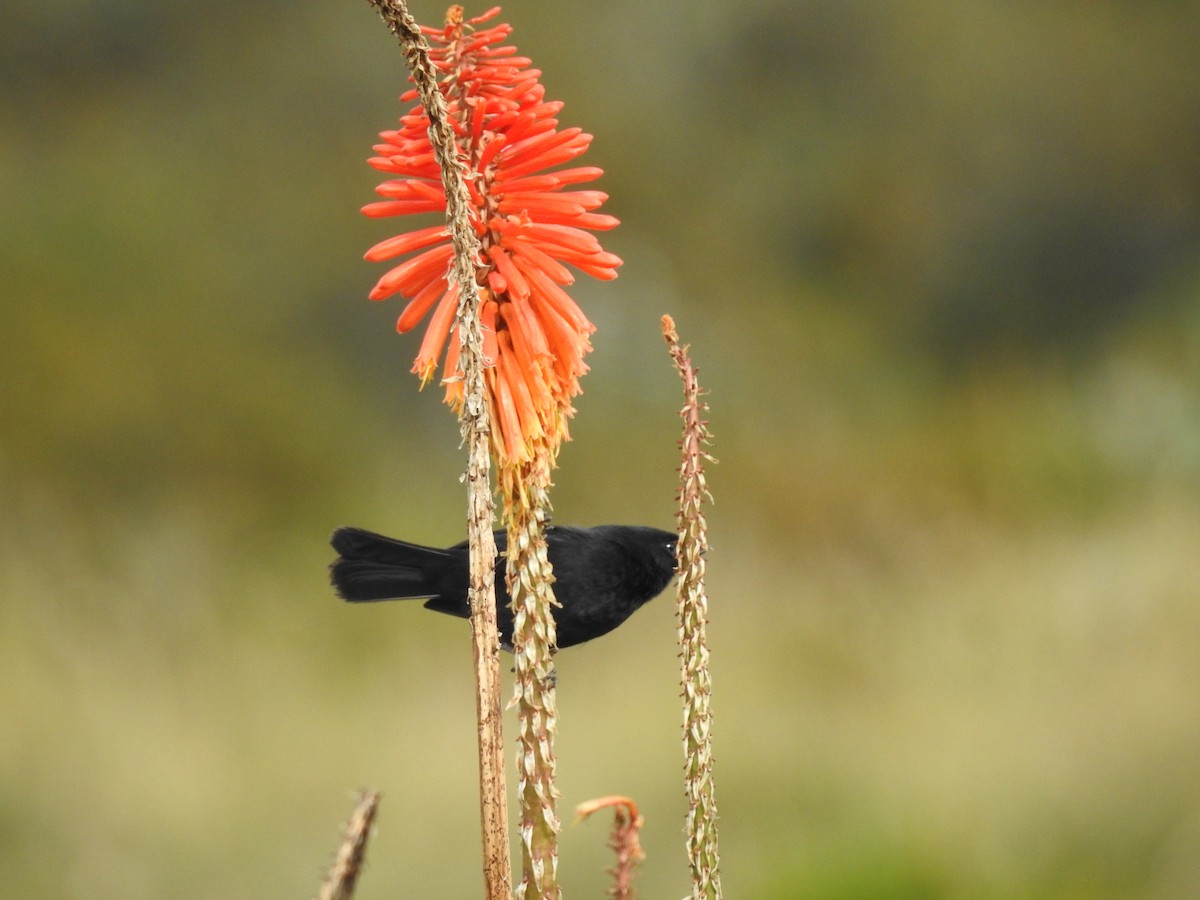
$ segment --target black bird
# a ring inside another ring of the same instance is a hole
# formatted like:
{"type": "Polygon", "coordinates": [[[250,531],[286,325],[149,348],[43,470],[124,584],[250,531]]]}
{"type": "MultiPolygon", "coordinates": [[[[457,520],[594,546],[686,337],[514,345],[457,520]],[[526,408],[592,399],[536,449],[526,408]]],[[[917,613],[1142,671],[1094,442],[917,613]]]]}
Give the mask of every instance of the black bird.
{"type": "MultiPolygon", "coordinates": [[[[561,606],[553,609],[559,649],[600,637],[622,624],[634,612],[665,589],[675,573],[677,535],[653,527],[612,525],[591,527],[549,526],[546,533],[548,556],[554,571],[554,593],[561,606]]],[[[339,597],[350,602],[426,598],[425,608],[469,619],[468,585],[469,566],[467,541],[445,549],[415,545],[350,526],[336,529],[330,542],[340,556],[330,565],[331,581],[339,597]]],[[[504,552],[508,535],[499,530],[494,534],[498,550],[496,573],[497,620],[503,647],[511,649],[513,622],[505,580],[504,552]]]]}

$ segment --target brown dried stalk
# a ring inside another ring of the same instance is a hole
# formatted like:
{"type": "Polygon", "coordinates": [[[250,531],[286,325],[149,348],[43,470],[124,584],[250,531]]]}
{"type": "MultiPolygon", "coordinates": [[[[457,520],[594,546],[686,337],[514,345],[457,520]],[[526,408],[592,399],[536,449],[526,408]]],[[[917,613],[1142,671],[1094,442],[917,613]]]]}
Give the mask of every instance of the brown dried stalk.
{"type": "Polygon", "coordinates": [[[364,790],[360,795],[357,805],[344,830],[343,839],[317,896],[317,900],[350,900],[353,896],[356,884],[364,862],[366,846],[377,810],[380,794],[372,790],[364,790]]]}
{"type": "Polygon", "coordinates": [[[688,355],[688,346],[680,346],[672,317],[663,315],[662,328],[671,356],[683,382],[685,404],[680,413],[684,421],[680,445],[682,456],[677,518],[679,532],[677,600],[684,709],[685,791],[690,803],[686,819],[687,851],[693,879],[692,900],[719,900],[721,893],[717,839],[717,821],[711,741],[711,679],[706,635],[707,613],[704,554],[707,549],[707,528],[702,506],[703,498],[712,499],[705,482],[704,462],[716,462],[703,448],[711,442],[706,422],[700,417],[708,407],[702,400],[696,370],[688,355]]]}
{"type": "MultiPolygon", "coordinates": [[[[447,203],[447,217],[456,255],[450,279],[459,286],[458,327],[462,342],[460,360],[464,382],[464,397],[459,424],[468,450],[467,481],[472,645],[476,678],[481,814],[486,894],[488,900],[508,900],[511,890],[511,867],[508,850],[500,686],[499,639],[496,619],[494,572],[496,549],[492,528],[494,511],[490,481],[489,423],[483,372],[483,342],[476,271],[481,245],[468,217],[471,203],[443,97],[437,87],[436,73],[428,57],[428,45],[402,0],[369,0],[399,40],[430,123],[430,136],[441,171],[447,203]]],[[[461,15],[461,7],[452,7],[450,14],[461,15]]]]}
{"type": "Polygon", "coordinates": [[[576,806],[577,820],[583,820],[603,808],[614,808],[614,822],[608,845],[616,855],[616,865],[608,870],[614,879],[614,886],[608,891],[608,895],[619,900],[634,900],[633,879],[635,870],[645,856],[639,842],[639,833],[644,821],[633,798],[621,796],[606,796],[576,806]]]}

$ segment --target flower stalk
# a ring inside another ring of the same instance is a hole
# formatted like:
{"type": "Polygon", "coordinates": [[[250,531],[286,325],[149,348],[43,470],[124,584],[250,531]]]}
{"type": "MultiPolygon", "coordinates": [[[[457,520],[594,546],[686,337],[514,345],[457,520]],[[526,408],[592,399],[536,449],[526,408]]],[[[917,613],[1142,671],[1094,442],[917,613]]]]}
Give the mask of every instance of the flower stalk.
{"type": "Polygon", "coordinates": [[[672,318],[662,316],[662,329],[671,357],[682,380],[685,400],[681,413],[683,421],[677,519],[679,537],[678,546],[677,607],[684,716],[685,792],[689,803],[685,826],[687,853],[692,873],[692,900],[718,900],[722,897],[717,836],[717,811],[713,778],[711,693],[712,689],[706,633],[708,603],[705,585],[705,553],[707,549],[707,527],[702,505],[704,498],[712,499],[705,482],[704,463],[715,461],[705,450],[711,439],[703,413],[707,410],[694,366],[688,354],[688,345],[681,346],[672,318]]]}
{"type": "Polygon", "coordinates": [[[504,770],[499,651],[494,572],[496,549],[492,528],[494,513],[490,476],[490,420],[484,375],[484,342],[476,270],[481,260],[481,244],[471,221],[471,201],[445,100],[439,90],[428,44],[402,0],[370,0],[393,33],[398,37],[429,124],[428,137],[436,162],[453,251],[450,278],[446,286],[447,310],[452,308],[460,341],[457,355],[461,378],[460,427],[468,452],[466,477],[468,500],[469,588],[473,667],[475,671],[481,823],[485,890],[488,900],[509,900],[512,880],[508,846],[508,824],[504,770]]]}

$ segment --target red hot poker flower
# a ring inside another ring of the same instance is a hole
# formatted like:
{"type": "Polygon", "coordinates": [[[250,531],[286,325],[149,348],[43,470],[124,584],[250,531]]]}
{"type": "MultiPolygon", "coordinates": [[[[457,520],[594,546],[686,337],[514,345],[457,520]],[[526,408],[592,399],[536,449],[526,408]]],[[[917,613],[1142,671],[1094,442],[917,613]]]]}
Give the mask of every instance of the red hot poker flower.
{"type": "MultiPolygon", "coordinates": [[[[595,328],[563,288],[575,280],[568,266],[603,280],[615,278],[621,259],[604,251],[591,232],[616,227],[617,218],[594,212],[608,198],[604,192],[574,188],[603,174],[599,167],[554,168],[581,156],[593,138],[578,128],[558,129],[559,101],[546,101],[537,70],[511,46],[502,46],[512,29],[506,24],[475,28],[498,14],[498,7],[464,23],[460,7],[451,7],[444,28],[422,28],[432,45],[430,57],[439,74],[473,203],[472,218],[485,255],[478,270],[488,367],[485,372],[493,425],[493,447],[499,460],[515,463],[531,460],[538,445],[554,450],[567,435],[567,423],[595,328]]],[[[431,378],[446,347],[444,374],[447,401],[457,408],[462,399],[455,315],[459,292],[447,282],[453,251],[446,227],[434,226],[398,235],[373,246],[365,256],[374,262],[408,256],[381,277],[369,297],[377,301],[398,293],[409,299],[396,324],[401,333],[412,329],[433,311],[413,367],[424,385],[431,378]]],[[[397,176],[375,189],[385,199],[363,207],[365,215],[376,217],[418,213],[445,213],[446,202],[423,107],[418,103],[400,119],[400,128],[383,132],[369,165],[397,176]]],[[[402,103],[416,99],[415,89],[401,96],[402,103]]]]}

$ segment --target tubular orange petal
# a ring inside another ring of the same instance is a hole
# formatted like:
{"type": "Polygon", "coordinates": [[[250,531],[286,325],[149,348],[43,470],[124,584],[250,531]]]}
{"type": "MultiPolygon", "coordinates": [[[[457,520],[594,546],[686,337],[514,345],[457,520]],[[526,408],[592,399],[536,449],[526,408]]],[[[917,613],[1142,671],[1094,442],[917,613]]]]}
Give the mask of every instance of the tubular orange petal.
{"type": "Polygon", "coordinates": [[[603,253],[600,258],[591,261],[580,268],[583,273],[602,280],[608,281],[615,280],[618,276],[617,269],[623,264],[623,260],[613,254],[603,253]]]}
{"type": "Polygon", "coordinates": [[[429,210],[421,209],[414,209],[412,201],[378,201],[363,206],[361,212],[365,215],[372,218],[406,214],[416,212],[424,212],[429,210]]]}
{"type": "Polygon", "coordinates": [[[506,163],[512,177],[518,177],[563,163],[575,158],[585,152],[591,139],[591,135],[585,135],[586,140],[580,139],[551,147],[527,160],[510,166],[506,163]]]}
{"type": "Polygon", "coordinates": [[[608,193],[596,190],[584,190],[582,191],[568,191],[556,192],[553,196],[571,201],[586,210],[594,209],[602,205],[608,198],[608,193]]]}
{"type": "Polygon", "coordinates": [[[585,256],[601,250],[599,243],[593,235],[574,227],[557,224],[530,223],[525,230],[528,238],[548,246],[543,247],[550,253],[549,246],[553,246],[585,256]]]}
{"type": "Polygon", "coordinates": [[[497,323],[498,305],[496,301],[484,299],[480,311],[480,317],[483,333],[483,355],[485,359],[485,365],[493,365],[498,355],[497,342],[497,323]]]}
{"type": "Polygon", "coordinates": [[[555,171],[551,174],[562,185],[576,184],[594,180],[603,175],[603,169],[598,167],[582,166],[569,169],[555,171]]]}
{"type": "Polygon", "coordinates": [[[457,50],[457,54],[460,58],[477,55],[483,58],[477,61],[481,64],[475,67],[477,72],[482,69],[484,61],[490,66],[492,62],[492,57],[498,53],[512,52],[514,48],[508,47],[490,47],[486,45],[498,43],[507,37],[507,32],[494,29],[475,33],[476,34],[463,40],[457,50]]]}
{"type": "Polygon", "coordinates": [[[383,299],[397,292],[412,297],[432,279],[445,276],[449,262],[453,254],[453,246],[445,245],[425,251],[393,268],[381,278],[369,296],[373,299],[383,299]]]}
{"type": "Polygon", "coordinates": [[[503,132],[508,139],[510,146],[535,135],[553,131],[557,124],[552,114],[544,114],[531,110],[525,110],[516,118],[512,125],[505,128],[503,132]]]}
{"type": "Polygon", "coordinates": [[[439,212],[444,210],[444,203],[440,206],[426,200],[391,200],[387,201],[381,201],[364,206],[362,211],[369,216],[376,217],[387,215],[416,214],[432,212],[439,212]],[[387,212],[380,211],[387,208],[387,212]]]}
{"type": "Polygon", "coordinates": [[[555,174],[544,174],[540,175],[533,175],[522,178],[504,182],[496,181],[502,195],[508,196],[516,192],[543,192],[557,190],[561,185],[555,174]]]}
{"type": "Polygon", "coordinates": [[[572,223],[575,227],[586,228],[592,230],[610,230],[620,224],[618,218],[606,214],[586,213],[574,219],[576,220],[572,223]]]}
{"type": "Polygon", "coordinates": [[[397,322],[397,332],[405,333],[417,325],[436,301],[444,295],[448,286],[445,277],[432,281],[416,294],[403,310],[397,322]]]}
{"type": "MultiPolygon", "coordinates": [[[[500,177],[502,173],[498,172],[495,180],[497,185],[505,193],[516,191],[542,191],[555,190],[568,185],[594,180],[602,174],[602,170],[592,167],[580,167],[573,169],[562,170],[538,175],[527,175],[510,179],[504,179],[500,177]]],[[[504,175],[509,170],[503,170],[504,175]]]]}
{"type": "Polygon", "coordinates": [[[522,299],[529,296],[529,287],[523,276],[513,263],[509,255],[502,246],[492,245],[487,251],[489,257],[507,284],[507,293],[516,299],[522,299]]]}
{"type": "Polygon", "coordinates": [[[468,20],[469,24],[474,25],[480,24],[496,16],[501,11],[501,7],[497,5],[490,8],[484,12],[468,20]]]}
{"type": "Polygon", "coordinates": [[[492,400],[492,418],[500,439],[493,438],[493,446],[498,457],[514,462],[518,462],[524,459],[523,445],[520,438],[520,422],[513,404],[510,389],[505,379],[499,377],[495,369],[487,369],[485,373],[485,379],[489,387],[492,400]]]}
{"type": "Polygon", "coordinates": [[[505,238],[502,245],[514,256],[521,257],[531,265],[543,271],[546,275],[559,284],[570,284],[574,282],[574,277],[566,267],[540,250],[533,242],[517,237],[505,238]]]}
{"type": "Polygon", "coordinates": [[[472,106],[470,134],[477,139],[483,135],[484,129],[484,120],[487,109],[487,104],[482,102],[476,102],[472,106]]]}
{"type": "Polygon", "coordinates": [[[587,209],[568,196],[545,192],[523,193],[505,194],[496,208],[501,213],[524,213],[532,217],[539,217],[543,214],[566,216],[572,219],[576,216],[584,213],[587,209]]]}
{"type": "MultiPolygon", "coordinates": [[[[615,270],[615,266],[620,265],[622,261],[617,257],[617,262],[613,264],[602,264],[582,263],[576,264],[579,270],[597,279],[607,281],[614,280],[619,276],[615,270]]],[[[611,254],[604,254],[608,256],[611,254]]]]}
{"type": "Polygon", "coordinates": [[[413,369],[421,377],[422,387],[426,384],[436,368],[437,360],[441,353],[453,323],[458,304],[458,289],[453,285],[443,296],[436,309],[421,344],[413,369]]]}
{"type": "Polygon", "coordinates": [[[535,407],[527,380],[512,347],[509,332],[500,332],[499,357],[497,364],[497,376],[508,384],[520,427],[523,444],[529,444],[541,438],[544,434],[538,411],[535,407]]]}
{"type": "Polygon", "coordinates": [[[545,347],[544,333],[533,315],[528,316],[531,325],[516,328],[512,321],[514,304],[505,304],[502,308],[502,315],[509,327],[503,332],[510,340],[516,363],[528,382],[532,400],[538,408],[541,415],[546,415],[554,408],[554,393],[547,379],[553,367],[553,361],[548,349],[535,355],[526,341],[532,327],[545,347]]]}
{"type": "Polygon", "coordinates": [[[377,194],[386,198],[396,200],[420,200],[445,205],[445,197],[440,185],[436,187],[428,181],[423,179],[399,179],[381,183],[375,189],[377,194]]]}
{"type": "Polygon", "coordinates": [[[522,299],[514,299],[503,307],[505,321],[512,336],[515,347],[519,342],[528,361],[550,355],[549,346],[543,329],[538,318],[532,309],[530,301],[522,299]]]}
{"type": "MultiPolygon", "coordinates": [[[[537,80],[542,74],[540,70],[532,69],[528,69],[520,74],[528,77],[523,81],[513,84],[510,89],[510,92],[513,97],[527,98],[531,99],[537,95],[537,80]]],[[[517,77],[514,72],[513,81],[517,77]]]]}
{"type": "Polygon", "coordinates": [[[508,283],[502,274],[494,269],[486,273],[485,279],[488,288],[494,296],[500,296],[506,294],[508,289],[508,283]]]}
{"type": "Polygon", "coordinates": [[[587,253],[582,253],[572,250],[547,244],[544,248],[547,253],[560,261],[574,266],[582,270],[586,266],[590,264],[593,254],[587,253]]]}
{"type": "Polygon", "coordinates": [[[556,365],[560,371],[573,374],[590,348],[585,336],[558,313],[556,309],[548,304],[538,303],[535,295],[533,307],[546,336],[548,345],[556,365]]]}
{"type": "Polygon", "coordinates": [[[406,159],[399,154],[388,158],[384,164],[375,164],[376,168],[402,175],[406,175],[418,178],[435,178],[439,176],[439,169],[431,154],[406,159]]]}
{"type": "Polygon", "coordinates": [[[370,248],[363,257],[370,261],[380,261],[392,258],[449,239],[449,234],[446,226],[434,226],[429,228],[394,236],[379,243],[370,248]]]}
{"type": "Polygon", "coordinates": [[[462,373],[459,366],[461,343],[457,324],[454,324],[449,334],[442,383],[445,387],[445,402],[453,406],[462,401],[462,373]]]}
{"type": "Polygon", "coordinates": [[[558,315],[582,332],[589,333],[595,332],[595,326],[589,321],[570,296],[539,269],[531,269],[525,273],[530,282],[535,286],[535,291],[530,297],[536,308],[540,300],[558,315]]]}
{"type": "Polygon", "coordinates": [[[560,145],[567,143],[580,134],[582,130],[576,127],[566,129],[562,131],[544,131],[531,137],[511,143],[503,156],[505,168],[511,169],[560,145]]]}
{"type": "Polygon", "coordinates": [[[515,214],[524,216],[528,219],[536,220],[539,225],[562,225],[573,227],[580,217],[588,214],[582,208],[577,207],[572,211],[561,211],[547,206],[538,208],[517,210],[515,214]]]}
{"type": "Polygon", "coordinates": [[[526,57],[508,56],[498,55],[506,52],[511,53],[515,48],[493,48],[488,59],[488,65],[492,66],[519,69],[524,68],[530,65],[532,60],[526,57]]]}
{"type": "Polygon", "coordinates": [[[504,147],[507,141],[501,136],[495,137],[483,144],[483,148],[480,154],[478,166],[479,170],[486,170],[500,150],[504,147]]]}

